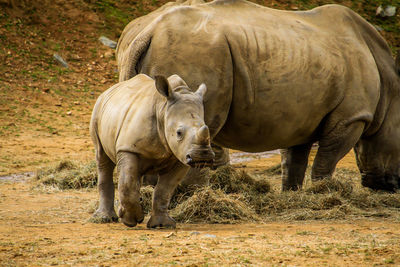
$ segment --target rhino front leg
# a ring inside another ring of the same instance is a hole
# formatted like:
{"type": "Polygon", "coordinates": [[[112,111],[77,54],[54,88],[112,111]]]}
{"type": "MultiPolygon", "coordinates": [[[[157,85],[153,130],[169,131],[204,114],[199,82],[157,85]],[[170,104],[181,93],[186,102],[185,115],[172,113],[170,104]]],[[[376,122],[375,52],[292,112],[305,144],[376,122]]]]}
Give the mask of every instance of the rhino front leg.
{"type": "Polygon", "coordinates": [[[295,190],[301,189],[305,175],[306,170],[308,162],[308,157],[313,143],[311,143],[295,146],[285,149],[280,149],[281,155],[282,181],[282,191],[295,190]]]}
{"type": "Polygon", "coordinates": [[[118,214],[124,224],[130,227],[133,227],[142,222],[144,218],[143,210],[140,201],[140,183],[139,164],[139,160],[137,156],[133,153],[125,152],[119,152],[117,155],[117,165],[119,176],[119,180],[118,187],[120,202],[120,206],[118,214]]]}
{"type": "Polygon", "coordinates": [[[95,212],[92,217],[93,222],[100,222],[105,223],[114,222],[118,221],[118,217],[115,212],[114,207],[114,198],[115,192],[113,180],[113,172],[115,165],[111,160],[105,153],[102,147],[96,148],[96,156],[98,175],[99,204],[99,208],[95,212]]]}
{"type": "Polygon", "coordinates": [[[173,169],[166,173],[159,176],[159,180],[155,188],[153,195],[153,202],[151,216],[147,224],[148,229],[149,228],[163,227],[170,228],[175,228],[176,224],[175,220],[170,217],[168,213],[168,207],[172,196],[176,188],[179,183],[185,176],[190,168],[178,161],[173,168],[173,169]]]}
{"type": "Polygon", "coordinates": [[[337,164],[339,160],[343,158],[355,145],[359,139],[366,124],[362,121],[357,121],[346,126],[340,124],[335,128],[327,135],[322,137],[319,142],[319,146],[313,165],[311,179],[312,177],[312,181],[317,181],[326,178],[331,178],[337,164]]]}

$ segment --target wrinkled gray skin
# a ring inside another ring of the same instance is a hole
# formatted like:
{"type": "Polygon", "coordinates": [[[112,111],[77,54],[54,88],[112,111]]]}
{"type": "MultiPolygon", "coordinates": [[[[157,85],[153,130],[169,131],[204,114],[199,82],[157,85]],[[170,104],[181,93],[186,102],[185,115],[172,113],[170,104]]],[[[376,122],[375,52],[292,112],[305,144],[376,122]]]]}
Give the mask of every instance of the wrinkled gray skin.
{"type": "Polygon", "coordinates": [[[125,82],[121,82],[104,92],[98,99],[93,110],[90,128],[91,136],[95,146],[98,171],[98,182],[100,198],[99,207],[93,216],[104,221],[117,221],[118,218],[114,210],[114,198],[113,171],[116,164],[119,175],[118,187],[120,202],[118,215],[126,226],[133,226],[143,221],[144,216],[140,202],[140,178],[145,174],[156,174],[160,177],[154,191],[151,217],[147,224],[148,228],[161,227],[175,227],[175,221],[169,217],[167,210],[171,196],[180,180],[185,176],[190,167],[210,163],[215,157],[210,145],[210,137],[209,130],[204,121],[203,97],[206,91],[206,87],[203,83],[195,93],[191,92],[184,81],[177,75],[170,76],[168,80],[162,76],[156,76],[155,81],[146,75],[140,74],[125,82]]]}
{"type": "Polygon", "coordinates": [[[319,147],[312,167],[312,181],[331,177],[338,161],[354,147],[363,185],[371,188],[392,191],[400,187],[400,78],[398,73],[399,65],[395,63],[388,45],[372,25],[348,8],[337,5],[327,5],[308,11],[283,11],[271,9],[241,0],[219,0],[213,2],[192,6],[179,6],[162,11],[123,47],[118,50],[118,62],[121,81],[140,73],[145,73],[151,76],[177,73],[191,86],[204,82],[209,89],[205,99],[205,121],[209,128],[213,142],[224,147],[251,152],[256,152],[282,148],[283,190],[301,188],[312,142],[319,141],[319,147]]]}

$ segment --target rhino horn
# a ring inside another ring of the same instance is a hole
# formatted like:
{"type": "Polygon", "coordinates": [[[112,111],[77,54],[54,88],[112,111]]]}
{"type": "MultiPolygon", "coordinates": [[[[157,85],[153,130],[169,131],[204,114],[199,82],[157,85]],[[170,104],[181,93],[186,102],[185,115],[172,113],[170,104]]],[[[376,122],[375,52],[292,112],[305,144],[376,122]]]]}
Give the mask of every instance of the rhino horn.
{"type": "Polygon", "coordinates": [[[197,135],[197,142],[202,145],[208,145],[210,141],[210,136],[208,127],[205,125],[203,125],[199,130],[198,128],[197,135]]]}

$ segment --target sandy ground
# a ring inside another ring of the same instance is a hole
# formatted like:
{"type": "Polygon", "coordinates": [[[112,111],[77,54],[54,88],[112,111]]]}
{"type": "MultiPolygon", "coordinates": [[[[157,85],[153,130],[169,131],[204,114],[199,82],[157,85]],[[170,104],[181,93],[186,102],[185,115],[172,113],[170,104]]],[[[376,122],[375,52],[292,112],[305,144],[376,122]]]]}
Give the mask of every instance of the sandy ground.
{"type": "MultiPolygon", "coordinates": [[[[270,223],[224,225],[194,224],[178,224],[177,229],[148,230],[143,223],[134,228],[129,228],[120,223],[106,224],[95,224],[88,222],[97,200],[97,189],[61,191],[51,187],[36,186],[31,177],[14,179],[0,179],[0,261],[2,266],[40,266],[57,265],[90,266],[164,265],[199,266],[313,266],[375,266],[400,265],[400,221],[381,218],[353,220],[331,221],[276,222],[270,223]]],[[[246,163],[247,168],[255,170],[276,164],[279,160],[279,154],[269,159],[254,160],[246,163]]],[[[353,157],[349,154],[340,164],[351,164],[353,157]]]]}

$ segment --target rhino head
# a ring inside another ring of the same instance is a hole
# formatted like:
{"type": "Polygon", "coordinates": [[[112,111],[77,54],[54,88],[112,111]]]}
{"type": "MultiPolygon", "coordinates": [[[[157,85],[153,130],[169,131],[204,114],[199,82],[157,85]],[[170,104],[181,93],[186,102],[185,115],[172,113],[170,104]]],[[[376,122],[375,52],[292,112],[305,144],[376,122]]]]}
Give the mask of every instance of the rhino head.
{"type": "Polygon", "coordinates": [[[212,164],[215,156],[210,144],[210,135],[209,130],[204,121],[204,113],[203,98],[207,90],[205,84],[200,85],[196,92],[191,92],[186,85],[179,85],[174,88],[164,76],[156,76],[155,79],[156,88],[161,95],[165,97],[167,101],[164,113],[163,127],[165,138],[170,149],[177,159],[183,163],[192,167],[212,164]]]}
{"type": "Polygon", "coordinates": [[[393,192],[400,188],[400,113],[397,108],[400,104],[400,98],[397,96],[390,106],[384,119],[378,131],[371,135],[365,136],[356,144],[355,149],[357,164],[361,173],[362,185],[375,190],[383,190],[393,192]]]}

